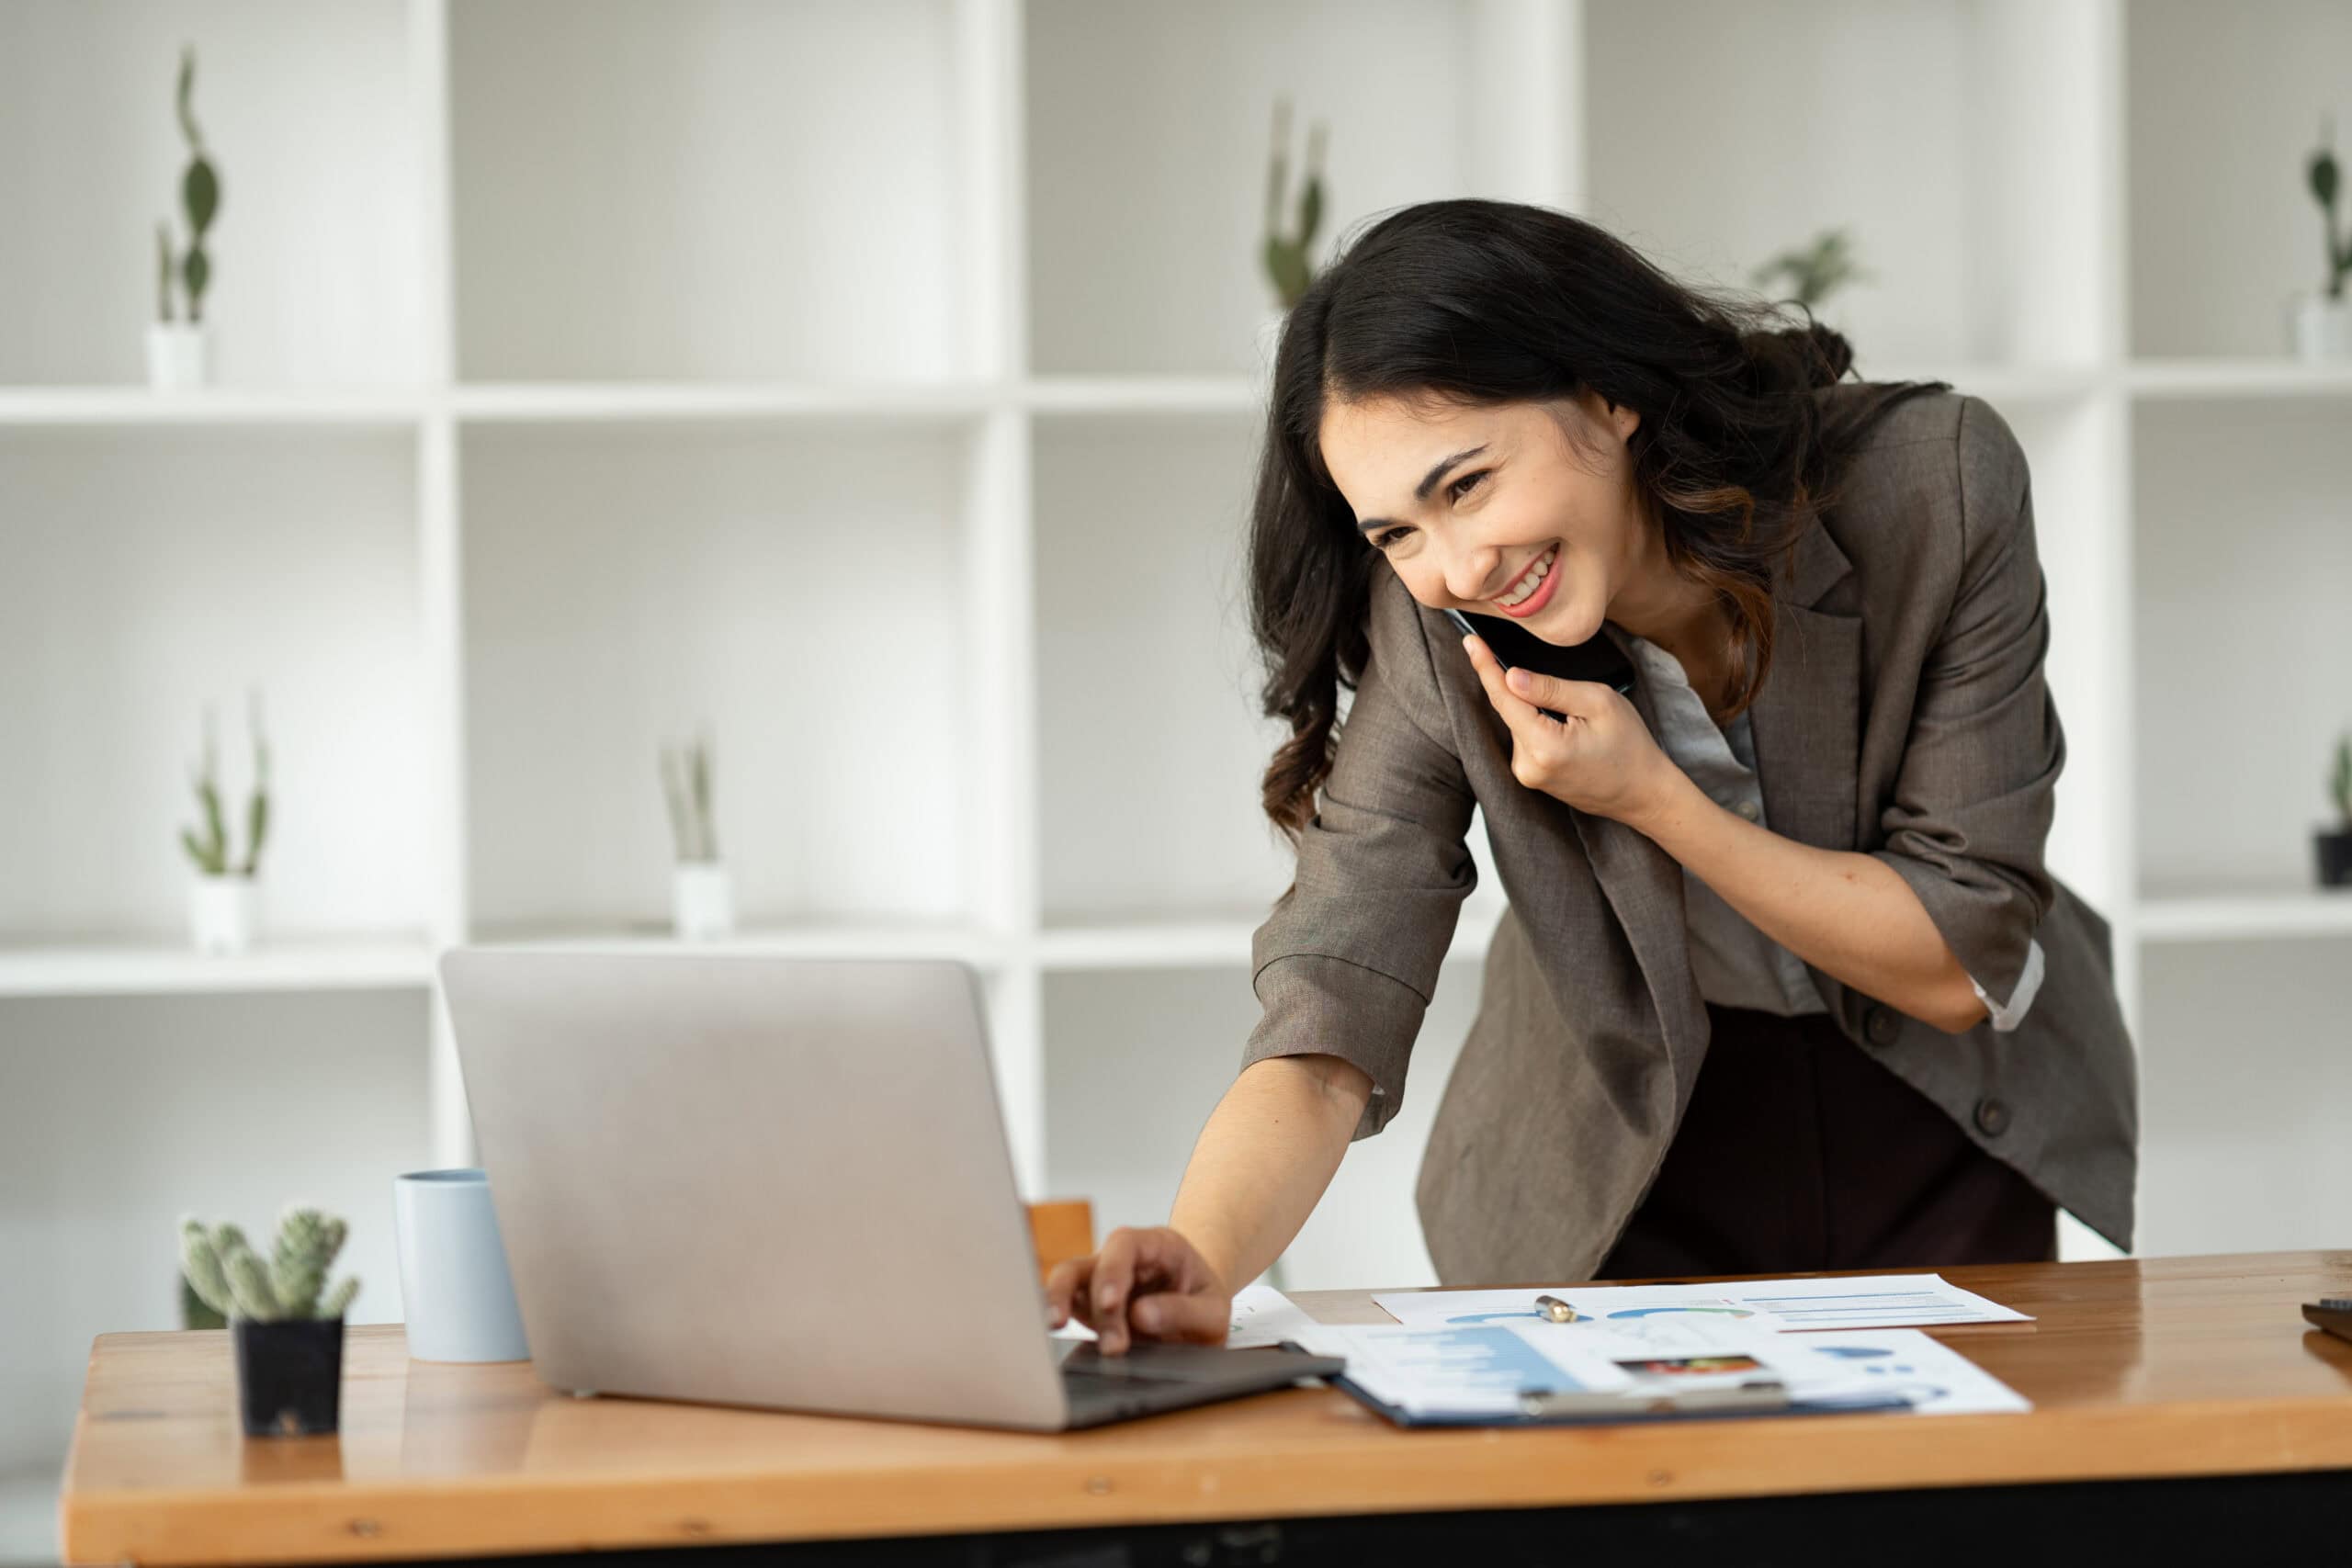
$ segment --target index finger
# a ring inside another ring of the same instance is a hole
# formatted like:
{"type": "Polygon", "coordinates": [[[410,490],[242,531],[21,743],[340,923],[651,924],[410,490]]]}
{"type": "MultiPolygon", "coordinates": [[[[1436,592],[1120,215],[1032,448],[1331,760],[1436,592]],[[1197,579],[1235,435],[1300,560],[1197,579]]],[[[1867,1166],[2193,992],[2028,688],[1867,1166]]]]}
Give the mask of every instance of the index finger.
{"type": "Polygon", "coordinates": [[[1086,1292],[1093,1266],[1093,1256],[1066,1259],[1057,1264],[1047,1276],[1046,1292],[1050,1312],[1050,1326],[1058,1327],[1075,1313],[1080,1321],[1091,1325],[1086,1301],[1086,1292]]]}
{"type": "Polygon", "coordinates": [[[1123,1227],[1114,1230],[1095,1257],[1091,1294],[1100,1352],[1117,1355],[1126,1349],[1130,1335],[1126,1309],[1135,1276],[1136,1247],[1134,1232],[1123,1227]]]}
{"type": "Polygon", "coordinates": [[[1465,648],[1490,701],[1501,715],[1515,737],[1524,739],[1523,725],[1543,718],[1535,705],[1510,690],[1505,682],[1505,669],[1481,637],[1473,634],[1464,637],[1465,648]]]}

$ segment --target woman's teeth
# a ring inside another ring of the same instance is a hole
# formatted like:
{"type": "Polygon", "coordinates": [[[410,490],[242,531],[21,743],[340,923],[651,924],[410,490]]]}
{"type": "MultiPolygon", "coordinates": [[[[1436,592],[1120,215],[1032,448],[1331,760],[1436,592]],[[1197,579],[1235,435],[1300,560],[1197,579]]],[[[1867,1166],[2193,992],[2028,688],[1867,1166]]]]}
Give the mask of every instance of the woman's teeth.
{"type": "Polygon", "coordinates": [[[1523,602],[1540,589],[1553,565],[1557,545],[1544,551],[1530,571],[1522,576],[1514,591],[1497,598],[1496,603],[1505,607],[1514,606],[1523,602]]]}

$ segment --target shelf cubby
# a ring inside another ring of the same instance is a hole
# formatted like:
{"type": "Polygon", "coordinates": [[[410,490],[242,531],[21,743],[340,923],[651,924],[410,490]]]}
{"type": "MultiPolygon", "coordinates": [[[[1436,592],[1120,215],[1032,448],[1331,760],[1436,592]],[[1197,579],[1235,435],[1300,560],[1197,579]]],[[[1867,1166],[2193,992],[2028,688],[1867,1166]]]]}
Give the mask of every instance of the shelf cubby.
{"type": "MultiPolygon", "coordinates": [[[[2342,64],[2352,53],[2352,6],[2336,0],[2249,0],[2221,7],[2188,0],[2133,0],[2126,8],[2131,353],[2146,358],[2256,360],[2286,369],[2291,299],[2324,286],[2322,216],[2305,184],[2305,163],[2321,138],[2323,116],[2352,128],[2352,83],[2342,64]]],[[[2346,155],[2339,128],[2337,156],[2346,155]]]]}
{"type": "Polygon", "coordinates": [[[1418,200],[1447,196],[1516,195],[1566,149],[1546,135],[1554,88],[1521,91],[1510,69],[1534,70],[1527,31],[1548,37],[1541,9],[1493,0],[1209,0],[1179,7],[1140,0],[1032,0],[1025,9],[1030,363],[1042,373],[1246,374],[1257,367],[1254,330],[1276,304],[1261,266],[1272,109],[1278,96],[1292,100],[1288,223],[1294,220],[1309,123],[1329,123],[1326,218],[1312,254],[1319,260],[1368,219],[1418,200]]]}
{"type": "Polygon", "coordinates": [[[2007,367],[2091,366],[2106,352],[2107,308],[2100,151],[2111,135],[2099,7],[1944,0],[1891,7],[1866,0],[1792,0],[1723,7],[1702,0],[1586,0],[1582,84],[1587,168],[1582,212],[1682,277],[1746,289],[1750,270],[1828,227],[1849,227],[1863,276],[1844,286],[1822,311],[1871,361],[2007,367]]]}
{"type": "Polygon", "coordinates": [[[1151,419],[1057,415],[1037,420],[1034,468],[1039,792],[1044,904],[1047,924],[1231,918],[1238,909],[1263,909],[1288,883],[1288,854],[1260,807],[1259,778],[1287,728],[1258,715],[1256,652],[1248,629],[1246,554],[1249,490],[1259,426],[1254,415],[1151,419]]]}
{"type": "Polygon", "coordinates": [[[0,1473],[61,1459],[71,1430],[93,1332],[178,1328],[178,1223],[189,1213],[262,1233],[294,1197],[347,1217],[351,1238],[338,1264],[363,1280],[349,1317],[356,1324],[401,1319],[391,1177],[426,1163],[428,1111],[418,1050],[432,999],[422,987],[383,991],[0,999],[0,1188],[11,1246],[6,1325],[27,1349],[0,1362],[0,1473]]]}
{"type": "Polygon", "coordinates": [[[2169,895],[2309,887],[2314,874],[2310,834],[2330,816],[2324,779],[2337,737],[2352,727],[2352,626],[2343,586],[2352,580],[2352,537],[2344,498],[2352,491],[2352,448],[2345,445],[2346,404],[2314,400],[2261,402],[2225,399],[2138,405],[2133,415],[2137,853],[2142,888],[2169,895]]]}
{"type": "Polygon", "coordinates": [[[206,243],[213,271],[203,306],[218,381],[229,389],[413,385],[420,377],[426,321],[418,269],[419,152],[406,0],[187,0],[182,5],[25,4],[0,10],[0,136],[16,154],[0,161],[0,201],[17,242],[0,247],[0,296],[20,306],[0,311],[0,387],[145,383],[144,333],[157,309],[157,223],[170,220],[175,249],[187,240],[177,190],[187,155],[173,104],[183,44],[197,46],[193,110],[221,186],[220,207],[206,243]]]}
{"type": "Polygon", "coordinates": [[[184,945],[188,863],[176,835],[197,814],[189,782],[207,703],[215,707],[220,774],[235,851],[245,841],[242,809],[253,766],[246,731],[248,690],[258,690],[270,751],[271,819],[261,863],[266,925],[279,936],[378,939],[424,926],[426,824],[419,808],[426,721],[421,694],[414,439],[412,432],[259,429],[129,431],[105,428],[0,431],[0,490],[10,506],[0,568],[0,793],[11,805],[0,820],[0,944],[184,945]]]}
{"type": "Polygon", "coordinates": [[[958,158],[961,121],[954,9],[947,0],[811,0],[785,6],[732,0],[470,0],[449,10],[457,363],[462,381],[931,379],[964,371],[969,321],[961,281],[968,270],[958,158]]]}
{"type": "Polygon", "coordinates": [[[521,426],[468,430],[461,444],[470,919],[479,930],[655,931],[666,925],[673,847],[655,767],[659,744],[708,724],[713,740],[715,815],[743,928],[953,923],[966,917],[971,720],[960,677],[969,660],[963,500],[969,445],[963,431],[691,425],[676,428],[521,426]]]}

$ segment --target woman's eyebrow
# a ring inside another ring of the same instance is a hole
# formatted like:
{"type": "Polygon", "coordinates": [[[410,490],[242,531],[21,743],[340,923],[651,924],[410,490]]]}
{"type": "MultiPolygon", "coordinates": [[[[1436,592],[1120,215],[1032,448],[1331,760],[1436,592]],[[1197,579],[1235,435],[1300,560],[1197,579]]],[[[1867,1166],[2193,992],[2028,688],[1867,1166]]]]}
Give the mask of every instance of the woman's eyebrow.
{"type": "MultiPolygon", "coordinates": [[[[1455,465],[1486,450],[1486,443],[1445,457],[1432,467],[1415,488],[1415,500],[1425,500],[1446,471],[1455,465]]],[[[1368,532],[1375,528],[1391,525],[1394,520],[1384,518],[1360,520],[1360,531],[1368,532]]]]}

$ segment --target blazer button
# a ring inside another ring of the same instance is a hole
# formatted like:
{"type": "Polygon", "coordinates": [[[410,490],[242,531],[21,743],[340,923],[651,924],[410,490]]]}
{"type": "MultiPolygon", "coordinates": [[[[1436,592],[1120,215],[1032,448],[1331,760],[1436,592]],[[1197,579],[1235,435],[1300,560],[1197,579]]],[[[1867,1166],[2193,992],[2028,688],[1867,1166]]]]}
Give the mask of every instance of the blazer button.
{"type": "Polygon", "coordinates": [[[1975,1108],[1974,1118],[1979,1129],[1989,1136],[1996,1136],[2003,1133],[2009,1122],[2009,1111],[2005,1102],[1997,1098],[1988,1097],[1980,1100],[1975,1108]]]}
{"type": "Polygon", "coordinates": [[[1867,1011],[1865,1017],[1865,1032],[1867,1039],[1873,1044],[1883,1046],[1892,1044],[1900,1034],[1901,1023],[1894,1010],[1883,1004],[1873,1004],[1867,1011]]]}
{"type": "Polygon", "coordinates": [[[1742,800],[1737,807],[1737,815],[1751,822],[1758,821],[1760,811],[1754,800],[1742,800]]]}

